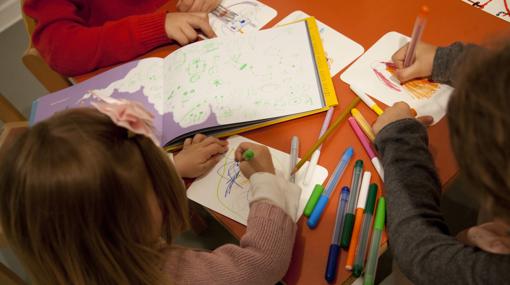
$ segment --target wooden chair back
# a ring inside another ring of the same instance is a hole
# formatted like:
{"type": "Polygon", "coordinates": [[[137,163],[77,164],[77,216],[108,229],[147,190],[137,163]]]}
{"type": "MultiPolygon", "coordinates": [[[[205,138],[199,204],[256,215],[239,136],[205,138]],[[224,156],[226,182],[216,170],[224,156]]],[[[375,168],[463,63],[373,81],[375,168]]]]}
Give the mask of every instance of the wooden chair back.
{"type": "Polygon", "coordinates": [[[72,85],[71,81],[66,77],[52,70],[39,53],[33,46],[31,38],[36,24],[35,20],[26,15],[23,11],[23,6],[24,0],[20,0],[22,16],[29,39],[29,44],[22,57],[22,61],[26,67],[39,81],[49,92],[54,92],[63,89],[72,85]]]}

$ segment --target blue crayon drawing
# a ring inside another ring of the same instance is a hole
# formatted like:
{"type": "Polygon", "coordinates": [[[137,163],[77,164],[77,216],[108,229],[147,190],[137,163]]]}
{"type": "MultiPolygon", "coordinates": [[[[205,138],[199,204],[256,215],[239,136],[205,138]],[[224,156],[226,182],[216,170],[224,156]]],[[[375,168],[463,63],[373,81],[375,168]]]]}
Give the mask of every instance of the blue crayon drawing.
{"type": "Polygon", "coordinates": [[[231,192],[233,187],[236,186],[241,188],[242,190],[243,186],[237,182],[237,180],[240,174],[239,162],[235,161],[229,161],[226,166],[227,170],[226,175],[224,172],[221,168],[217,170],[217,174],[221,177],[220,178],[225,180],[225,188],[224,197],[226,198],[231,192]]]}

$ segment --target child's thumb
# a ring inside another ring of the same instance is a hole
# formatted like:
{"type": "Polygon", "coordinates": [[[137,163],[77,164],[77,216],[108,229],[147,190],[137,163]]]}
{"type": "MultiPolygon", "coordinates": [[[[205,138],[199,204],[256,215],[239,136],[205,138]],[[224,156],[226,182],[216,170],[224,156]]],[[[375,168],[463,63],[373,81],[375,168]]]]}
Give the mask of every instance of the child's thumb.
{"type": "Polygon", "coordinates": [[[406,68],[400,69],[396,71],[396,76],[401,83],[404,83],[413,79],[419,77],[419,73],[418,68],[416,64],[414,64],[406,68]]]}

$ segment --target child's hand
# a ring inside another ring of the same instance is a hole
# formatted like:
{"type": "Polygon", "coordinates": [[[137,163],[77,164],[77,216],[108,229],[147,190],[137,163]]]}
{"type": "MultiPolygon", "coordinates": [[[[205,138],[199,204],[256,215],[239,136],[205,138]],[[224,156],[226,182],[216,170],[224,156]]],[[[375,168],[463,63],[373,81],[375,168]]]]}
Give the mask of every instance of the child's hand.
{"type": "Polygon", "coordinates": [[[167,13],[165,23],[165,30],[168,38],[173,39],[181,45],[185,45],[190,43],[196,41],[198,37],[197,29],[201,30],[208,38],[212,38],[216,36],[209,23],[208,19],[208,15],[205,13],[167,13]]]}
{"type": "Polygon", "coordinates": [[[396,77],[403,83],[413,79],[418,78],[429,77],[432,73],[433,63],[437,47],[426,43],[419,42],[416,47],[415,52],[415,60],[409,67],[405,68],[403,65],[405,57],[409,44],[407,44],[394,53],[392,57],[393,62],[396,64],[397,68],[396,77]]]}
{"type": "Polygon", "coordinates": [[[202,134],[198,134],[193,137],[193,139],[189,138],[184,141],[183,148],[179,153],[174,156],[174,162],[177,171],[181,177],[194,178],[202,175],[210,170],[214,165],[220,161],[221,157],[228,149],[228,142],[220,140],[214,137],[208,137],[202,134]]]}
{"type": "Polygon", "coordinates": [[[240,162],[240,169],[244,176],[249,179],[254,173],[261,172],[267,172],[275,175],[275,170],[269,150],[267,147],[257,144],[245,142],[240,144],[236,150],[235,155],[235,160],[240,162]],[[252,150],[254,154],[253,158],[247,161],[243,159],[243,154],[248,149],[252,150]]]}
{"type": "MultiPolygon", "coordinates": [[[[378,118],[372,127],[373,130],[376,135],[387,125],[396,121],[403,119],[410,118],[414,118],[416,115],[416,111],[410,107],[407,103],[403,102],[398,102],[391,107],[387,108],[382,115],[378,117],[378,118]]],[[[422,123],[427,126],[433,123],[433,118],[430,116],[422,116],[422,117],[415,118],[422,123]]]]}
{"type": "Polygon", "coordinates": [[[179,11],[184,12],[210,12],[216,8],[222,0],[179,0],[176,6],[179,11]]]}

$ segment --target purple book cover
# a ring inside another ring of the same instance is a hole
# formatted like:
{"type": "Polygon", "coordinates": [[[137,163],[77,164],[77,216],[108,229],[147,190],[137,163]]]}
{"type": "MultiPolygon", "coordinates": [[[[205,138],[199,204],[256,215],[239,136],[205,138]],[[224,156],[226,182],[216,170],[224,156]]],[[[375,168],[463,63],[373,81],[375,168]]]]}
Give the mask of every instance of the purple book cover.
{"type": "MultiPolygon", "coordinates": [[[[108,88],[112,83],[124,80],[130,71],[132,71],[142,63],[147,64],[147,58],[135,61],[129,62],[114,68],[73,86],[42,97],[33,102],[30,120],[31,125],[48,118],[55,113],[66,109],[84,107],[90,107],[93,99],[90,95],[90,91],[104,89],[108,88]]],[[[125,92],[114,89],[108,96],[118,99],[125,99],[139,102],[150,112],[154,114],[155,118],[154,123],[156,130],[156,135],[163,145],[174,143],[174,138],[180,138],[187,134],[192,134],[197,132],[198,130],[217,127],[220,125],[217,120],[213,111],[206,120],[199,124],[188,127],[182,127],[175,121],[171,112],[167,112],[162,115],[157,111],[153,103],[149,102],[149,98],[144,93],[145,86],[142,83],[136,91],[132,92],[125,92]]],[[[160,65],[155,65],[154,68],[160,69],[160,65]]],[[[162,72],[160,70],[153,72],[162,72]]],[[[157,60],[152,58],[150,60],[157,60]]]]}

